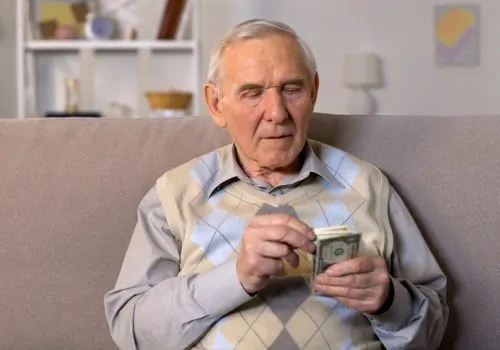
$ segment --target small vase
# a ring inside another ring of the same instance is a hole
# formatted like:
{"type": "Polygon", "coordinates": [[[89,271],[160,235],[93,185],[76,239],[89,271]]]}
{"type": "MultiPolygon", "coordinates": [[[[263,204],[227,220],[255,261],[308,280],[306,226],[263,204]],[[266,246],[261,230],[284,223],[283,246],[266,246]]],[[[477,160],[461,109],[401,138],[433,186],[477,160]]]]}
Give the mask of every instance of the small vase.
{"type": "Polygon", "coordinates": [[[80,87],[79,80],[74,78],[67,78],[65,81],[65,113],[75,113],[79,111],[80,87]]]}

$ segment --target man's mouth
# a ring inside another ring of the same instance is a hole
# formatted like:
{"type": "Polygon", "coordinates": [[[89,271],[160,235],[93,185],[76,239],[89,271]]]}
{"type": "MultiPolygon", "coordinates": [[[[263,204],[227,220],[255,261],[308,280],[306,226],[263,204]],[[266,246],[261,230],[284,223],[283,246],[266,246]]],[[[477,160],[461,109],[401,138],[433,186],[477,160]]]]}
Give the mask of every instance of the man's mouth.
{"type": "Polygon", "coordinates": [[[282,135],[278,136],[272,136],[266,138],[268,139],[282,139],[287,138],[293,136],[291,135],[282,135]]]}

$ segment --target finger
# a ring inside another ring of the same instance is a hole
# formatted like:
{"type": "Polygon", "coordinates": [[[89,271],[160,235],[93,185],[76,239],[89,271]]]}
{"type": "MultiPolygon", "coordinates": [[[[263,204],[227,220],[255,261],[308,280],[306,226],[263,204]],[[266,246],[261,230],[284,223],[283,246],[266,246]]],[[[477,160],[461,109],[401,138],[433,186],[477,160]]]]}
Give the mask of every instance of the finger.
{"type": "Polygon", "coordinates": [[[267,241],[263,241],[260,249],[259,254],[264,257],[271,258],[281,258],[285,260],[288,264],[294,268],[298,266],[299,262],[299,258],[297,254],[288,245],[281,243],[267,241]]]}
{"type": "Polygon", "coordinates": [[[348,275],[340,277],[331,277],[324,273],[317,276],[317,282],[321,284],[329,285],[339,287],[364,288],[369,288],[378,285],[378,280],[373,273],[369,273],[348,275]]]}
{"type": "Polygon", "coordinates": [[[284,274],[285,269],[285,265],[281,259],[264,259],[264,263],[262,267],[263,268],[262,272],[267,275],[270,276],[280,276],[284,274]]]}
{"type": "Polygon", "coordinates": [[[283,258],[292,268],[297,268],[299,265],[299,258],[298,254],[292,251],[290,254],[283,258]]]}
{"type": "Polygon", "coordinates": [[[280,242],[268,241],[261,241],[259,249],[257,253],[263,257],[272,258],[283,258],[289,255],[292,251],[289,245],[280,242]]]}
{"type": "Polygon", "coordinates": [[[339,277],[356,274],[362,274],[372,272],[377,267],[374,263],[373,257],[359,257],[343,261],[335,264],[329,267],[325,272],[328,276],[333,277],[339,277]]]}
{"type": "Polygon", "coordinates": [[[367,288],[359,289],[361,288],[341,287],[333,286],[321,284],[316,284],[315,287],[316,290],[321,293],[324,293],[332,297],[338,298],[339,297],[358,300],[366,300],[372,298],[374,293],[371,288],[367,288]]]}
{"type": "Polygon", "coordinates": [[[340,297],[335,298],[343,304],[353,309],[366,313],[372,313],[377,311],[378,307],[374,301],[370,300],[363,300],[340,297]]]}
{"type": "Polygon", "coordinates": [[[272,226],[287,226],[302,234],[312,240],[315,239],[315,235],[313,229],[300,220],[292,216],[282,213],[276,213],[278,214],[260,215],[256,216],[252,219],[252,223],[255,227],[272,226]]]}
{"type": "Polygon", "coordinates": [[[267,258],[261,258],[258,265],[257,270],[257,274],[260,276],[278,276],[283,274],[284,268],[284,264],[282,260],[281,259],[267,258]]]}
{"type": "Polygon", "coordinates": [[[280,225],[278,226],[269,226],[260,228],[261,239],[267,241],[272,241],[284,243],[294,248],[301,249],[309,253],[313,253],[315,251],[316,247],[311,240],[295,230],[289,227],[280,225]]]}

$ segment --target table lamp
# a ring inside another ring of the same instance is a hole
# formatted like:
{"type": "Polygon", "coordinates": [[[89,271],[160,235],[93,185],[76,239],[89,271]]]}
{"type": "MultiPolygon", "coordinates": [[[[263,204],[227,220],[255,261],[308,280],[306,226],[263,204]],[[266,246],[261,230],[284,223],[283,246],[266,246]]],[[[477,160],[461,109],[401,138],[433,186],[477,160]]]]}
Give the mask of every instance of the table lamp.
{"type": "Polygon", "coordinates": [[[381,62],[377,55],[370,53],[345,54],[342,70],[342,80],[344,85],[349,88],[354,90],[348,101],[348,109],[350,114],[357,115],[362,115],[373,114],[375,111],[375,100],[369,92],[370,89],[376,88],[382,85],[382,81],[381,62]]]}

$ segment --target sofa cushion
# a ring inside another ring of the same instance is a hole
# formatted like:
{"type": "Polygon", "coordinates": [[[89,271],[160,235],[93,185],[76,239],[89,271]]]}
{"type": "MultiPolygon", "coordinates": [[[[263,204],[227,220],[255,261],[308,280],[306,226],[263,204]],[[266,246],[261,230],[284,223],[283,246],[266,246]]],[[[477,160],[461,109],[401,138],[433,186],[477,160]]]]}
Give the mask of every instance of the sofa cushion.
{"type": "MultiPolygon", "coordinates": [[[[177,119],[119,120],[33,120],[0,122],[0,222],[2,226],[0,237],[0,298],[3,302],[0,317],[0,349],[114,349],[105,320],[103,309],[103,294],[113,287],[136,220],[136,206],[158,176],[166,170],[229,141],[227,134],[214,126],[208,118],[189,117],[177,119]]],[[[313,120],[310,133],[313,138],[341,147],[375,164],[388,174],[415,216],[431,246],[450,278],[452,314],[444,348],[466,349],[493,349],[500,342],[496,311],[499,307],[500,271],[497,258],[500,245],[498,226],[500,189],[500,145],[497,141],[500,119],[496,117],[454,118],[388,117],[357,117],[317,115],[313,120]]]]}

